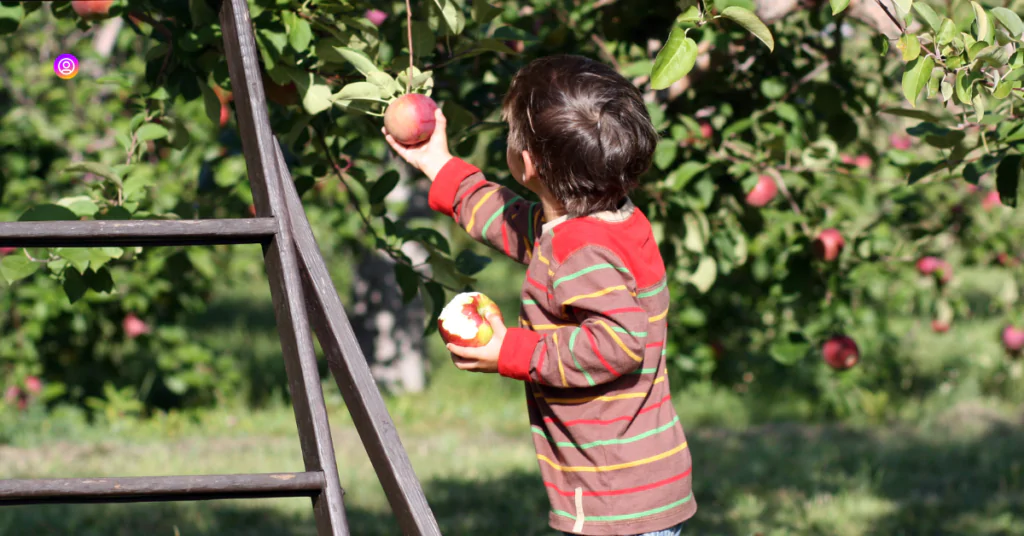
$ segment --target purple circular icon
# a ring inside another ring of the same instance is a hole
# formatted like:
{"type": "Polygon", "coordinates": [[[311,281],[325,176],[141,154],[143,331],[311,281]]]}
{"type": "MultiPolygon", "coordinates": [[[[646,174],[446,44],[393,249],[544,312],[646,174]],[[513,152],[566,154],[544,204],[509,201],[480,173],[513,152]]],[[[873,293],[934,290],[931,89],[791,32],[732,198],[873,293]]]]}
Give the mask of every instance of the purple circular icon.
{"type": "Polygon", "coordinates": [[[75,77],[78,73],[79,67],[79,63],[76,57],[71,54],[61,54],[54,60],[54,71],[59,78],[67,80],[75,77]]]}

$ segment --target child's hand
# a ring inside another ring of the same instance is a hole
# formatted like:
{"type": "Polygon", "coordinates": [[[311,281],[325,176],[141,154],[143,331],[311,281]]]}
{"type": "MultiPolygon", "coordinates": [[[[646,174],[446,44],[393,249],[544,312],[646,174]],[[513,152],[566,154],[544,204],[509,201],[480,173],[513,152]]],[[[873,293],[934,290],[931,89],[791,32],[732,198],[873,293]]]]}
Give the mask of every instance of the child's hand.
{"type": "Polygon", "coordinates": [[[498,358],[506,331],[506,327],[499,315],[491,315],[486,318],[493,330],[493,336],[486,346],[478,347],[466,347],[448,344],[447,348],[453,354],[453,362],[459,369],[468,371],[490,373],[498,373],[498,358]]]}
{"type": "Polygon", "coordinates": [[[452,157],[449,150],[446,132],[446,119],[439,107],[435,112],[435,128],[430,138],[426,141],[414,146],[405,146],[399,143],[382,127],[381,131],[385,136],[386,140],[396,153],[414,167],[426,174],[432,182],[441,169],[452,157]]]}

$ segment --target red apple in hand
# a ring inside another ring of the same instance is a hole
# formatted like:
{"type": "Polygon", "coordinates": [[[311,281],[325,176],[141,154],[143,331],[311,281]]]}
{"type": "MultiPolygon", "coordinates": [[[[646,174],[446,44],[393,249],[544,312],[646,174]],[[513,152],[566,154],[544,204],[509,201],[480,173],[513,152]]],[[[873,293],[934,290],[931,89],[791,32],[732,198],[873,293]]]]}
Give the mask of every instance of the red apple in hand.
{"type": "Polygon", "coordinates": [[[1004,347],[1008,352],[1015,353],[1020,352],[1024,347],[1024,330],[1011,326],[1006,326],[1002,333],[1002,339],[1004,347]]]}
{"type": "Polygon", "coordinates": [[[822,231],[812,245],[812,248],[816,257],[825,261],[830,262],[836,259],[842,250],[845,244],[844,240],[841,234],[837,229],[831,228],[822,231]]]}
{"type": "Polygon", "coordinates": [[[757,184],[746,194],[746,203],[751,206],[756,207],[762,207],[766,205],[777,195],[778,189],[774,180],[770,177],[766,175],[760,175],[757,184]]]}
{"type": "Polygon", "coordinates": [[[501,319],[501,312],[497,305],[485,295],[477,292],[466,292],[456,295],[443,309],[438,320],[439,331],[444,341],[458,346],[471,347],[478,347],[485,346],[491,339],[494,331],[486,318],[491,315],[496,315],[501,319]]]}
{"type": "Polygon", "coordinates": [[[431,98],[421,94],[410,93],[401,96],[393,101],[387,108],[384,115],[384,125],[387,132],[399,143],[403,145],[415,145],[429,139],[435,129],[435,111],[439,107],[431,98]]]}
{"type": "Polygon", "coordinates": [[[76,14],[87,20],[93,20],[105,18],[109,13],[113,0],[72,0],[71,5],[76,14]]]}
{"type": "Polygon", "coordinates": [[[825,342],[822,348],[823,359],[832,368],[839,371],[847,370],[857,364],[859,360],[859,350],[855,342],[850,338],[844,335],[836,335],[825,342]]]}

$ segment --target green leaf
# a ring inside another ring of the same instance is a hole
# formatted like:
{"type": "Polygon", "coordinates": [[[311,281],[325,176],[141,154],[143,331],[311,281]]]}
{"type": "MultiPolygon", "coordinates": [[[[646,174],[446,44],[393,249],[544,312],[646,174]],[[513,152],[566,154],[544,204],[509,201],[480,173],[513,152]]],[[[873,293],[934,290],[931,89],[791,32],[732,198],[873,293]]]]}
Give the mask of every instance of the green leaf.
{"type": "Polygon", "coordinates": [[[679,147],[677,141],[670,139],[660,139],[655,148],[653,159],[656,167],[661,170],[667,169],[675,159],[679,147]]]}
{"type": "Polygon", "coordinates": [[[495,17],[503,11],[492,6],[485,0],[473,0],[471,8],[471,19],[479,24],[485,24],[491,21],[495,17]]]}
{"type": "Polygon", "coordinates": [[[1020,155],[1011,155],[1004,158],[997,168],[996,173],[996,184],[1000,197],[1001,202],[1005,205],[1013,207],[1019,207],[1024,206],[1024,185],[1021,184],[1024,179],[1022,172],[1022,162],[1024,162],[1024,156],[1020,155]]]}
{"type": "Polygon", "coordinates": [[[77,217],[89,217],[95,214],[99,208],[88,196],[77,196],[60,199],[57,204],[65,207],[72,211],[77,217]]]}
{"type": "Polygon", "coordinates": [[[999,100],[1003,100],[1007,98],[1012,91],[1013,82],[1005,80],[1002,80],[993,91],[993,97],[999,100]]]}
{"type": "Polygon", "coordinates": [[[938,31],[941,26],[941,19],[928,4],[922,2],[918,2],[913,5],[913,9],[933,31],[938,31]]]}
{"type": "Polygon", "coordinates": [[[288,33],[288,39],[292,49],[298,52],[305,52],[308,48],[313,36],[311,27],[305,19],[297,17],[296,18],[288,33]]]}
{"type": "Polygon", "coordinates": [[[911,5],[912,7],[913,0],[893,0],[899,9],[901,14],[908,14],[911,10],[911,5]]]}
{"type": "Polygon", "coordinates": [[[843,11],[849,6],[850,0],[830,0],[830,3],[833,15],[837,15],[843,11]]]}
{"type": "Polygon", "coordinates": [[[468,249],[463,251],[455,258],[455,265],[458,271],[468,276],[473,276],[482,270],[491,263],[491,258],[484,256],[478,255],[468,249]]]}
{"type": "Polygon", "coordinates": [[[1011,37],[1017,39],[1024,35],[1024,23],[1019,15],[1012,11],[1004,7],[996,7],[991,9],[992,14],[998,23],[1005,28],[1011,37]]]}
{"type": "Polygon", "coordinates": [[[673,28],[665,45],[656,57],[651,76],[651,88],[655,90],[665,89],[688,74],[695,64],[697,53],[697,44],[691,39],[685,35],[685,30],[678,28],[673,28]]]}
{"type": "Polygon", "coordinates": [[[736,6],[730,6],[721,11],[721,16],[731,19],[742,26],[760,40],[768,47],[770,51],[774,51],[774,39],[770,31],[758,17],[752,12],[746,9],[736,6]]]}
{"type": "MultiPolygon", "coordinates": [[[[307,88],[302,98],[303,109],[310,115],[316,115],[331,107],[334,97],[329,86],[325,84],[310,83],[307,88]]],[[[360,82],[374,87],[375,96],[380,94],[376,86],[367,82],[360,82]]],[[[312,73],[310,77],[312,80],[312,73]]]]}
{"type": "Polygon", "coordinates": [[[218,274],[218,270],[212,254],[209,248],[196,247],[186,248],[186,254],[193,267],[202,275],[211,279],[215,278],[218,274]]]}
{"type": "Polygon", "coordinates": [[[434,0],[434,5],[436,5],[440,14],[440,21],[444,23],[443,31],[442,33],[446,35],[458,35],[465,27],[464,16],[460,8],[454,0],[434,0]]]}
{"type": "Polygon", "coordinates": [[[388,99],[401,91],[401,87],[393,77],[387,73],[381,71],[379,72],[369,73],[367,76],[367,81],[377,86],[380,90],[379,94],[382,99],[388,99]]]}
{"type": "Polygon", "coordinates": [[[66,207],[55,204],[45,204],[30,208],[19,217],[19,221],[67,221],[80,220],[79,216],[66,207]]]}
{"type": "Polygon", "coordinates": [[[975,1],[970,2],[975,14],[975,21],[977,25],[977,37],[978,41],[990,42],[991,40],[990,28],[988,16],[985,10],[975,1]]]}
{"type": "Polygon", "coordinates": [[[144,123],[135,133],[136,138],[139,143],[165,138],[169,135],[169,130],[163,126],[155,123],[144,123]]]}
{"type": "Polygon", "coordinates": [[[145,193],[145,189],[153,185],[152,179],[143,175],[136,174],[124,181],[123,190],[123,194],[126,198],[130,199],[145,193]]]}
{"type": "Polygon", "coordinates": [[[109,180],[120,187],[122,180],[121,176],[114,171],[110,166],[97,162],[75,162],[64,168],[63,173],[70,173],[78,172],[87,173],[91,173],[109,180]]]}
{"type": "Polygon", "coordinates": [[[944,18],[936,34],[936,41],[938,45],[943,46],[948,44],[952,41],[956,34],[957,30],[955,23],[950,19],[944,18]]]}
{"type": "Polygon", "coordinates": [[[972,105],[974,106],[976,113],[976,121],[981,122],[984,117],[985,111],[985,100],[984,96],[980,91],[972,98],[972,105]]]}
{"type": "Polygon", "coordinates": [[[902,84],[904,95],[912,106],[916,107],[916,102],[921,92],[926,86],[931,77],[931,73],[934,67],[934,62],[930,57],[920,57],[907,65],[902,80],[902,84]]]}
{"type": "Polygon", "coordinates": [[[697,267],[694,272],[689,278],[689,282],[702,294],[706,293],[713,285],[717,277],[717,263],[713,257],[709,256],[703,256],[699,262],[697,267]]]}
{"type": "Polygon", "coordinates": [[[760,91],[766,98],[773,101],[779,99],[784,96],[788,88],[786,84],[778,77],[764,78],[760,84],[760,91]]]}
{"type": "Polygon", "coordinates": [[[435,52],[436,36],[426,21],[414,20],[412,23],[412,35],[413,51],[414,57],[418,58],[431,55],[435,52]]]}
{"type": "Polygon", "coordinates": [[[973,99],[972,95],[973,81],[968,75],[967,71],[960,71],[957,75],[954,87],[957,98],[964,104],[971,103],[973,99]]]}
{"type": "Polygon", "coordinates": [[[710,237],[710,225],[706,215],[700,211],[692,211],[684,214],[683,219],[685,228],[684,245],[686,250],[696,253],[704,253],[710,237]]]}
{"type": "Polygon", "coordinates": [[[55,253],[70,263],[73,267],[81,272],[85,271],[89,268],[89,264],[91,259],[91,255],[89,250],[85,248],[58,248],[55,253]]]}
{"type": "Polygon", "coordinates": [[[18,2],[6,3],[0,4],[0,35],[5,34],[9,34],[15,32],[18,28],[25,15],[24,7],[18,2]]]}
{"type": "Polygon", "coordinates": [[[380,177],[371,187],[369,193],[369,204],[376,204],[382,202],[385,198],[398,184],[400,177],[397,171],[393,170],[389,170],[380,177]]]}
{"type": "Polygon", "coordinates": [[[90,269],[83,274],[84,279],[90,288],[99,293],[108,293],[114,290],[114,283],[110,272],[106,267],[97,269],[90,269]]]}
{"type": "Polygon", "coordinates": [[[446,297],[444,287],[438,283],[434,282],[424,282],[425,297],[425,302],[429,303],[427,309],[431,311],[431,317],[426,324],[423,335],[427,336],[437,330],[437,323],[441,312],[446,304],[446,297]]]}
{"type": "Polygon", "coordinates": [[[701,20],[702,16],[700,10],[697,5],[691,5],[679,14],[675,20],[675,24],[680,25],[687,25],[685,24],[693,25],[701,20]]]}
{"type": "Polygon", "coordinates": [[[402,293],[403,304],[408,304],[415,296],[419,288],[420,276],[409,266],[402,263],[395,263],[394,268],[395,276],[402,293]]]}
{"type": "Polygon", "coordinates": [[[920,56],[921,46],[917,36],[913,34],[903,34],[899,39],[897,47],[902,51],[902,57],[905,62],[912,62],[920,56]]]}
{"type": "Polygon", "coordinates": [[[335,46],[332,51],[336,52],[354,66],[358,71],[364,75],[373,72],[380,71],[377,67],[366,53],[346,47],[339,47],[335,46]]]}
{"type": "Polygon", "coordinates": [[[347,85],[330,97],[334,101],[365,100],[380,101],[380,90],[378,85],[370,82],[354,82],[347,85]]]}
{"type": "Polygon", "coordinates": [[[0,262],[0,275],[2,275],[8,284],[12,284],[16,281],[26,278],[34,274],[42,265],[31,260],[21,250],[16,254],[10,254],[4,257],[0,262]]]}
{"type": "Polygon", "coordinates": [[[784,339],[773,341],[769,348],[769,354],[775,361],[783,365],[792,366],[801,360],[806,357],[811,348],[810,343],[799,333],[792,332],[787,334],[784,339]]]}
{"type": "Polygon", "coordinates": [[[74,269],[67,269],[64,273],[63,288],[69,300],[69,302],[73,304],[83,297],[89,288],[84,278],[78,270],[74,269]]]}

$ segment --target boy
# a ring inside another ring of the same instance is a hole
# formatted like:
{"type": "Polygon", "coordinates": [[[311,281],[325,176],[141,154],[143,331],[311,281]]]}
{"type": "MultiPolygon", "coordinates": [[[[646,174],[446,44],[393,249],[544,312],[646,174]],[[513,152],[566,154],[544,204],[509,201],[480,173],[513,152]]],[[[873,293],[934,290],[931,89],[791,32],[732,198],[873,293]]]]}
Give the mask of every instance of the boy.
{"type": "Polygon", "coordinates": [[[682,522],[694,515],[697,506],[691,491],[691,460],[685,436],[671,402],[665,360],[669,298],[665,269],[648,220],[627,197],[651,162],[657,136],[638,90],[611,68],[583,57],[562,55],[537,59],[517,73],[503,102],[502,116],[509,125],[507,163],[514,178],[540,198],[533,204],[485,178],[477,168],[448,153],[444,115],[436,111],[437,126],[431,138],[419,146],[401,146],[384,130],[387,141],[400,156],[431,178],[430,206],[454,219],[476,239],[527,265],[518,327],[506,328],[498,318],[489,318],[495,333],[488,345],[477,348],[447,346],[460,370],[496,373],[523,381],[539,467],[551,502],[550,527],[569,535],[679,535],[682,522]]]}

